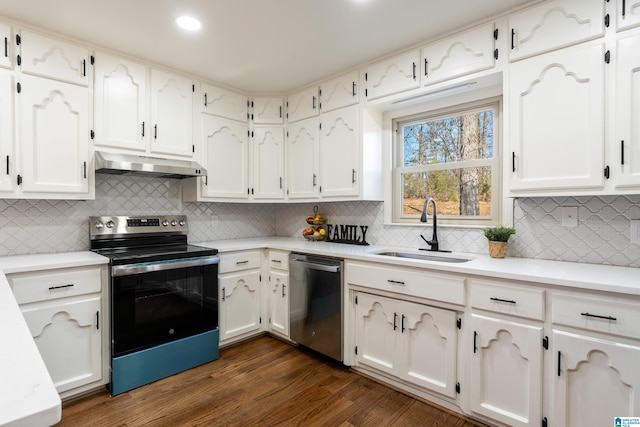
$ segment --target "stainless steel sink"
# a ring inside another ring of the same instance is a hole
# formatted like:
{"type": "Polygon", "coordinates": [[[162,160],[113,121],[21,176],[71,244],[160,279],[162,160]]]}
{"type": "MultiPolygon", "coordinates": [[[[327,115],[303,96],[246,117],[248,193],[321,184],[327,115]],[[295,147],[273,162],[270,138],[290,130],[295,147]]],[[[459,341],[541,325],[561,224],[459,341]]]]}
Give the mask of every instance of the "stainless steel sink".
{"type": "Polygon", "coordinates": [[[372,254],[394,257],[404,258],[408,258],[421,260],[441,262],[452,263],[462,263],[470,261],[470,259],[455,257],[444,255],[439,255],[423,253],[400,252],[394,251],[384,251],[380,252],[372,252],[372,254]]]}

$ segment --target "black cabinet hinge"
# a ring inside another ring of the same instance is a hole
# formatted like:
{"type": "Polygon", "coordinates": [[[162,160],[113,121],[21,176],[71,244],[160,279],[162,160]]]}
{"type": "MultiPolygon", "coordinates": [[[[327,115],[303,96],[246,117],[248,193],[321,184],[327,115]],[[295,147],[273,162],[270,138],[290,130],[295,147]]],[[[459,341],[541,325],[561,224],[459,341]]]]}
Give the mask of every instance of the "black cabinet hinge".
{"type": "Polygon", "coordinates": [[[544,349],[548,350],[549,346],[549,340],[548,336],[545,336],[542,341],[542,345],[544,349]]]}
{"type": "Polygon", "coordinates": [[[261,274],[259,274],[259,280],[261,283],[262,279],[261,274]]]}
{"type": "Polygon", "coordinates": [[[496,28],[493,33],[494,40],[498,40],[498,38],[499,30],[496,28]]]}
{"type": "Polygon", "coordinates": [[[259,319],[259,323],[262,324],[262,318],[260,315],[259,319]]]}
{"type": "Polygon", "coordinates": [[[461,388],[460,385],[459,381],[456,385],[455,389],[457,394],[461,394],[460,393],[461,388]]]}
{"type": "Polygon", "coordinates": [[[17,81],[16,88],[18,94],[21,93],[21,84],[22,83],[18,82],[17,81]]]}
{"type": "Polygon", "coordinates": [[[462,321],[461,317],[460,319],[459,317],[456,322],[456,325],[459,330],[461,329],[462,321]]]}
{"type": "Polygon", "coordinates": [[[192,145],[192,153],[195,153],[195,145],[192,145]]]}
{"type": "Polygon", "coordinates": [[[541,425],[543,426],[541,427],[547,427],[548,424],[547,419],[546,417],[543,417],[541,425]]]}
{"type": "Polygon", "coordinates": [[[90,133],[90,138],[93,140],[95,138],[95,134],[94,130],[91,130],[90,133]]]}
{"type": "Polygon", "coordinates": [[[355,346],[355,353],[357,356],[358,352],[358,348],[359,347],[355,346]]]}
{"type": "Polygon", "coordinates": [[[611,55],[610,51],[608,50],[605,54],[604,59],[606,64],[608,64],[610,63],[611,55]]]}
{"type": "Polygon", "coordinates": [[[496,48],[494,51],[494,59],[497,60],[498,60],[499,54],[499,50],[496,48]]]}
{"type": "Polygon", "coordinates": [[[604,177],[607,179],[611,178],[610,177],[610,167],[607,165],[604,169],[604,177]]]}
{"type": "Polygon", "coordinates": [[[368,73],[365,73],[365,81],[368,81],[368,73]]]}
{"type": "Polygon", "coordinates": [[[95,64],[95,58],[92,54],[90,57],[90,64],[93,65],[95,64]]]}
{"type": "Polygon", "coordinates": [[[20,34],[16,34],[16,45],[21,45],[21,36],[20,34]]]}
{"type": "Polygon", "coordinates": [[[192,92],[195,93],[195,84],[192,84],[192,92]]]}
{"type": "Polygon", "coordinates": [[[610,25],[610,15],[608,14],[606,14],[604,18],[604,24],[606,28],[607,26],[607,29],[610,25]]]}
{"type": "Polygon", "coordinates": [[[358,297],[356,294],[355,299],[355,303],[357,306],[358,302],[358,297]]]}
{"type": "Polygon", "coordinates": [[[22,183],[22,179],[21,175],[18,174],[17,177],[17,185],[21,185],[22,183]]]}

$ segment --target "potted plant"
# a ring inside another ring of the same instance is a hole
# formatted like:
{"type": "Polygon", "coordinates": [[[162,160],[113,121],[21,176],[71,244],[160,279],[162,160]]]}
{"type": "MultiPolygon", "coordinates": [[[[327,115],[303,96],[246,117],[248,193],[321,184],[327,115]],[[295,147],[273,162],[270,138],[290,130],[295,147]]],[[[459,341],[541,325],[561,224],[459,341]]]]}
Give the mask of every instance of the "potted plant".
{"type": "Polygon", "coordinates": [[[488,227],[484,228],[484,234],[489,241],[489,253],[492,258],[504,258],[506,254],[508,240],[511,235],[516,233],[515,229],[511,227],[499,226],[494,227],[488,227]]]}

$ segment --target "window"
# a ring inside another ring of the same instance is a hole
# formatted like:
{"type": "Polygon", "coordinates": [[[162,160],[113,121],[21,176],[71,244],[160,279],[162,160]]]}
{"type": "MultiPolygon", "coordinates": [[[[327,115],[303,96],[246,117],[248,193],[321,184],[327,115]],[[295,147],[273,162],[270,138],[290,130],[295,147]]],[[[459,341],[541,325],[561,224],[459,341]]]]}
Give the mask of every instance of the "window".
{"type": "Polygon", "coordinates": [[[486,225],[499,223],[500,214],[500,153],[498,141],[499,119],[499,100],[491,100],[423,114],[395,119],[393,195],[393,223],[414,223],[419,221],[425,200],[430,196],[437,202],[438,220],[444,223],[466,225],[486,225]]]}

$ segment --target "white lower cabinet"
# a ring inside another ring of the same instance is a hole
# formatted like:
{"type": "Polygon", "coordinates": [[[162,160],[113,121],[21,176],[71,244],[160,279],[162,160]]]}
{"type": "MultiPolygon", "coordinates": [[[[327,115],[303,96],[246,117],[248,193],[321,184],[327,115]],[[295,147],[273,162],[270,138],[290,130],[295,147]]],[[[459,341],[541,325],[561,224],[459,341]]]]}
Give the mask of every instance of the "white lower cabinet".
{"type": "Polygon", "coordinates": [[[472,314],[470,323],[473,345],[469,370],[468,397],[471,411],[512,426],[537,426],[541,424],[542,398],[543,349],[542,344],[543,333],[542,325],[530,325],[511,320],[472,314]]]}
{"type": "Polygon", "coordinates": [[[261,329],[261,251],[243,251],[241,252],[224,253],[220,254],[219,277],[219,318],[220,344],[223,345],[259,333],[261,329]]]}
{"type": "Polygon", "coordinates": [[[57,390],[62,397],[68,397],[100,386],[108,382],[108,322],[103,295],[103,276],[106,283],[106,270],[100,267],[75,268],[11,274],[7,277],[31,333],[57,390]]]}
{"type": "Polygon", "coordinates": [[[357,292],[355,308],[355,329],[356,365],[370,368],[414,385],[452,398],[456,397],[457,312],[362,292],[357,292]]]}

